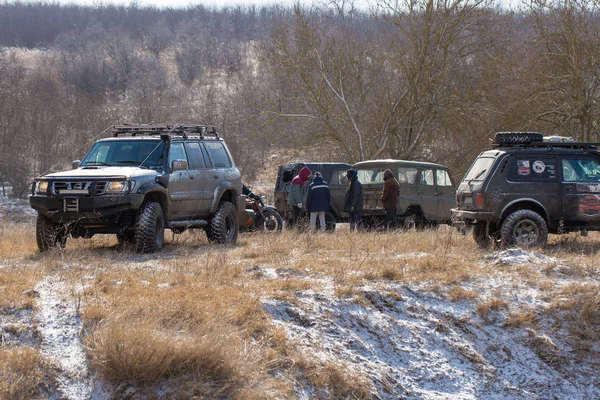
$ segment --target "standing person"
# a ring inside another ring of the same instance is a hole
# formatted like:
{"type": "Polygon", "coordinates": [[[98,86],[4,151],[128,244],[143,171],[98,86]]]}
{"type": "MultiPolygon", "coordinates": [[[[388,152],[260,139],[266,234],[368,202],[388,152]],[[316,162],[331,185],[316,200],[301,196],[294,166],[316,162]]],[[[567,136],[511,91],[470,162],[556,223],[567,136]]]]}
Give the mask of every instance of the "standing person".
{"type": "Polygon", "coordinates": [[[390,169],[386,169],[384,172],[384,185],[382,194],[380,198],[385,210],[385,225],[387,230],[395,230],[397,226],[396,220],[397,218],[397,204],[399,196],[399,183],[390,169]]]}
{"type": "Polygon", "coordinates": [[[292,205],[292,219],[289,221],[291,226],[296,226],[303,213],[304,202],[307,194],[307,182],[312,171],[307,167],[305,165],[300,171],[298,175],[294,177],[291,183],[288,194],[288,205],[292,205]]]}
{"type": "Polygon", "coordinates": [[[344,210],[349,213],[350,230],[358,229],[362,229],[362,224],[361,213],[363,209],[363,200],[362,185],[358,180],[357,170],[349,169],[346,174],[346,176],[349,182],[345,193],[344,210]]]}
{"type": "Polygon", "coordinates": [[[330,191],[326,181],[324,181],[321,173],[317,171],[311,184],[309,184],[306,202],[306,209],[310,214],[310,222],[312,230],[316,232],[316,224],[317,216],[319,219],[320,229],[323,233],[326,228],[325,214],[330,208],[330,191]]]}

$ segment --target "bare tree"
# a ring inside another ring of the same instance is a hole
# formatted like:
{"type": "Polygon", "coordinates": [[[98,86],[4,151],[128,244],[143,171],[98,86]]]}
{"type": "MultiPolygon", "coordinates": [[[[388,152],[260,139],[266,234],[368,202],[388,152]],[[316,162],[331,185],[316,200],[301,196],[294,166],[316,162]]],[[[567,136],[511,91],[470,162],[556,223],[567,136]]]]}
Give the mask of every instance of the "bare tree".
{"type": "Polygon", "coordinates": [[[452,105],[458,92],[452,84],[454,75],[469,65],[475,53],[485,47],[489,41],[486,28],[490,13],[482,8],[486,3],[482,0],[426,1],[407,0],[401,4],[381,1],[380,6],[388,11],[377,20],[356,17],[336,19],[334,24],[328,24],[324,18],[311,15],[299,7],[295,8],[295,20],[291,27],[281,26],[273,36],[273,46],[266,51],[266,63],[275,76],[288,77],[289,93],[294,95],[272,103],[270,113],[280,117],[302,119],[317,127],[320,133],[313,132],[319,140],[325,138],[340,145],[351,161],[386,156],[409,158],[422,153],[422,147],[430,144],[435,124],[452,105]],[[360,23],[364,29],[356,29],[360,23]]]}
{"type": "Polygon", "coordinates": [[[584,141],[599,140],[600,103],[600,4],[597,0],[531,0],[529,7],[536,31],[536,38],[532,49],[538,57],[536,86],[533,97],[544,106],[534,120],[544,123],[548,123],[558,131],[584,141]]]}

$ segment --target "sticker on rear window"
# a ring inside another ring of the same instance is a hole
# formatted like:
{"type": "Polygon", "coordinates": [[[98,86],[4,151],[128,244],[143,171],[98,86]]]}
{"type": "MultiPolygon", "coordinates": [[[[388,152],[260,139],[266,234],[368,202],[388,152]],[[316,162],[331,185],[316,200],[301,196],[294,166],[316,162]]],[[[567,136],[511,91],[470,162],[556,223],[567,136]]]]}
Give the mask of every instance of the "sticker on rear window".
{"type": "Polygon", "coordinates": [[[533,169],[536,173],[540,174],[544,172],[546,168],[546,166],[544,162],[540,160],[536,160],[533,164],[533,169]]]}
{"type": "Polygon", "coordinates": [[[522,176],[525,176],[530,175],[530,164],[529,160],[519,160],[517,161],[518,169],[518,174],[522,176]]]}

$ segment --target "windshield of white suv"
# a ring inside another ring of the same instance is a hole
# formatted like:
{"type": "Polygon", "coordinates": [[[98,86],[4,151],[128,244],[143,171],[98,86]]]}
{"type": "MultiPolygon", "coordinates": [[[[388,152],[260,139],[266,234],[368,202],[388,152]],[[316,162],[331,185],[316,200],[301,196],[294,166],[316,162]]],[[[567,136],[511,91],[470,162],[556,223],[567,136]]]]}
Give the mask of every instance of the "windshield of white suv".
{"type": "Polygon", "coordinates": [[[477,159],[473,164],[468,172],[464,177],[463,181],[483,181],[487,175],[495,159],[486,157],[482,157],[477,159]]]}
{"type": "Polygon", "coordinates": [[[97,142],[88,153],[81,163],[81,167],[98,166],[134,166],[157,169],[163,167],[164,142],[161,140],[116,140],[97,142]]]}

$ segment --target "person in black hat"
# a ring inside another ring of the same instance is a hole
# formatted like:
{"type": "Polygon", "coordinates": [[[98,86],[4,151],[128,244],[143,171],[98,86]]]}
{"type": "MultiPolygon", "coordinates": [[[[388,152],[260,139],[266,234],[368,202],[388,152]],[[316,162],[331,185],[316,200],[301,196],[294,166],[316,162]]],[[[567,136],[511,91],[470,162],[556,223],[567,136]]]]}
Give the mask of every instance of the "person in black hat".
{"type": "Polygon", "coordinates": [[[345,193],[344,210],[349,213],[350,230],[358,229],[362,229],[362,222],[361,213],[363,209],[363,200],[362,185],[358,180],[357,170],[349,169],[346,174],[349,182],[345,193]]]}
{"type": "Polygon", "coordinates": [[[316,171],[312,182],[308,188],[308,192],[306,202],[306,208],[310,215],[311,230],[316,231],[317,227],[316,225],[317,217],[319,220],[319,228],[323,233],[326,229],[325,213],[330,210],[330,190],[326,182],[324,181],[321,173],[316,171]]]}

